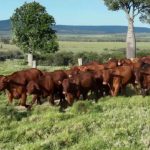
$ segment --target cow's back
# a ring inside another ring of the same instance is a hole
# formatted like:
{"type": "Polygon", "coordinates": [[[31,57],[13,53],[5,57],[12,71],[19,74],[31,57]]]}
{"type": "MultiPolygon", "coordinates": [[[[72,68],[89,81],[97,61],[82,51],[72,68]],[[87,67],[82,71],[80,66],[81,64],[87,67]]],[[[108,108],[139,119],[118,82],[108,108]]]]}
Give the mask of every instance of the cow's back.
{"type": "Polygon", "coordinates": [[[33,80],[37,80],[43,75],[41,71],[37,69],[33,68],[29,69],[28,69],[15,72],[12,74],[7,76],[8,79],[13,82],[17,84],[26,85],[29,81],[33,80]]]}

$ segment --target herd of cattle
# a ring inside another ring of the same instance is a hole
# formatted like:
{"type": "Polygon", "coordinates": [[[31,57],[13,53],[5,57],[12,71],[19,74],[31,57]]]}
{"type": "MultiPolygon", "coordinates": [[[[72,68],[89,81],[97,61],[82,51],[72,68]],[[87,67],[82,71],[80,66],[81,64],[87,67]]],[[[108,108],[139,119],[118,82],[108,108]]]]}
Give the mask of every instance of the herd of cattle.
{"type": "Polygon", "coordinates": [[[111,59],[106,63],[100,63],[95,61],[81,66],[75,66],[68,70],[57,70],[53,72],[45,72],[34,68],[18,71],[6,76],[0,74],[0,91],[7,91],[9,102],[12,103],[14,99],[20,99],[19,104],[28,108],[31,108],[34,103],[36,102],[40,104],[41,102],[41,98],[47,98],[52,105],[54,105],[56,100],[60,99],[59,103],[62,109],[64,107],[64,103],[68,105],[72,105],[74,101],[79,99],[82,95],[82,99],[86,100],[89,96],[97,101],[101,97],[108,95],[116,96],[119,94],[126,94],[125,91],[127,85],[132,84],[135,90],[139,92],[139,88],[136,86],[140,87],[140,94],[145,95],[149,93],[150,87],[150,56],[146,56],[148,57],[144,57],[132,59],[123,59],[119,60],[115,59],[111,59]],[[26,105],[27,95],[33,95],[32,101],[30,105],[26,105]]]}

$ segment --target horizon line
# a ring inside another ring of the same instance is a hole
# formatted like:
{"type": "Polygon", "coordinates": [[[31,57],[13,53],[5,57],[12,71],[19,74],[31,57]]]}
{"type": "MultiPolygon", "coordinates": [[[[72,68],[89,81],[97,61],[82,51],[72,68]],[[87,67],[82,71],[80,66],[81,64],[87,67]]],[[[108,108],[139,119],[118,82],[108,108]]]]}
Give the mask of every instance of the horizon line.
{"type": "MultiPolygon", "coordinates": [[[[82,28],[82,26],[86,27],[90,26],[91,27],[95,27],[106,26],[104,27],[108,26],[112,26],[116,27],[114,26],[125,27],[129,27],[126,25],[85,25],[73,24],[75,25],[67,24],[57,24],[57,23],[54,25],[61,26],[81,26],[82,28]]],[[[136,28],[146,28],[150,29],[150,27],[134,26],[136,28]]],[[[8,21],[11,19],[3,19],[5,20],[0,20],[1,21],[8,21]]]]}

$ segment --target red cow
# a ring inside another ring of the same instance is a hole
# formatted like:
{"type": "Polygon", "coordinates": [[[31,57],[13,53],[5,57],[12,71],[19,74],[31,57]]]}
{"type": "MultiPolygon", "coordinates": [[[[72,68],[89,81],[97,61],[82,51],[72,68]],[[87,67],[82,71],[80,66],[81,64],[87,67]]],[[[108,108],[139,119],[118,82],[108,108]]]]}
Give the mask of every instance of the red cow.
{"type": "Polygon", "coordinates": [[[96,81],[94,77],[94,74],[91,72],[81,72],[81,73],[75,76],[71,79],[70,80],[70,81],[65,80],[63,83],[63,88],[65,89],[64,93],[67,99],[66,99],[71,106],[72,104],[74,99],[74,95],[79,96],[79,93],[82,94],[84,101],[87,97],[87,95],[89,91],[91,91],[95,92],[97,97],[96,96],[96,100],[98,96],[98,89],[96,81]],[[73,89],[74,86],[76,86],[75,91],[74,91],[70,90],[73,89]],[[71,86],[72,86],[72,88],[67,88],[71,86]],[[69,92],[67,92],[68,90],[69,92]],[[72,94],[71,92],[72,91],[72,94]],[[75,92],[75,95],[74,93],[75,92]]]}
{"type": "Polygon", "coordinates": [[[17,99],[21,99],[20,105],[21,104],[23,106],[28,107],[28,105],[26,105],[26,100],[27,96],[26,91],[26,85],[32,80],[37,81],[35,80],[39,79],[42,74],[42,72],[40,70],[36,69],[32,69],[34,68],[30,69],[14,72],[13,74],[6,76],[1,77],[0,80],[0,91],[2,91],[6,89],[7,89],[8,93],[8,98],[10,103],[14,102],[13,101],[13,98],[17,99]]]}
{"type": "Polygon", "coordinates": [[[134,81],[138,84],[140,84],[141,88],[142,95],[145,96],[148,92],[149,90],[150,92],[150,65],[148,64],[139,69],[135,71],[135,73],[136,81],[134,81]]]}
{"type": "Polygon", "coordinates": [[[135,77],[132,70],[129,66],[123,66],[119,67],[116,67],[118,68],[105,70],[103,72],[103,83],[104,85],[108,85],[110,88],[112,96],[116,96],[118,93],[120,89],[124,90],[127,84],[131,83],[131,84],[135,85],[135,77]]]}
{"type": "Polygon", "coordinates": [[[44,98],[48,98],[46,97],[50,96],[49,101],[50,102],[52,103],[50,104],[54,104],[54,83],[51,75],[49,74],[45,74],[38,79],[39,80],[34,81],[30,81],[27,86],[27,91],[29,94],[36,95],[33,98],[31,106],[34,104],[36,100],[40,103],[40,99],[41,97],[44,98]]]}

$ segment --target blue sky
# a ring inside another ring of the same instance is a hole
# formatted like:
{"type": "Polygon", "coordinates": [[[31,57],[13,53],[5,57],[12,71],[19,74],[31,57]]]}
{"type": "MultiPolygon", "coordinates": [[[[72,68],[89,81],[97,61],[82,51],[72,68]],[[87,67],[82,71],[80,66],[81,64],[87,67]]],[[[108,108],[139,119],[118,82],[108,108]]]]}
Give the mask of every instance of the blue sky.
{"type": "MultiPolygon", "coordinates": [[[[108,11],[108,9],[104,6],[103,1],[104,0],[35,0],[44,6],[45,6],[49,14],[53,15],[56,21],[56,24],[67,25],[127,25],[127,21],[124,12],[121,11],[117,12],[108,11]]],[[[0,20],[4,20],[10,18],[10,17],[16,8],[22,5],[25,1],[28,2],[32,2],[33,0],[0,0],[0,20]]],[[[137,18],[135,21],[135,26],[144,27],[150,27],[150,25],[145,24],[141,23],[137,18]]]]}

